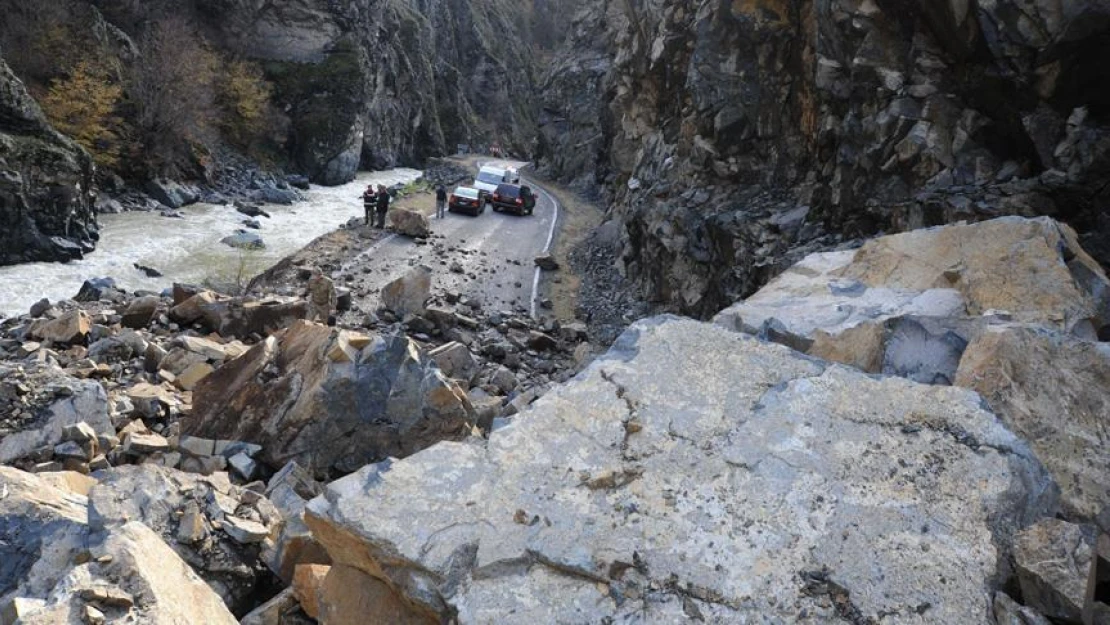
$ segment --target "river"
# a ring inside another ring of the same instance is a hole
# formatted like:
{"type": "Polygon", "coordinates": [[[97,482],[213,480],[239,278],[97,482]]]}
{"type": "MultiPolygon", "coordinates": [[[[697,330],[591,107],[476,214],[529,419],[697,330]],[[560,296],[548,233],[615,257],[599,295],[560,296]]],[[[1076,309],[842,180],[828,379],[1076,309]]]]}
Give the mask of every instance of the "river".
{"type": "Polygon", "coordinates": [[[290,206],[267,205],[263,207],[272,217],[257,217],[263,228],[255,232],[265,240],[265,250],[242,251],[220,243],[221,239],[236,232],[247,217],[230,206],[198,204],[181,209],[185,219],[163,217],[157,213],[137,212],[100,216],[101,238],[96,251],[81,260],[68,263],[34,263],[0,267],[0,315],[9,316],[26,313],[33,303],[44,297],[54,301],[74,297],[85,279],[112,276],[123,289],[161,291],[176,282],[225,284],[248,280],[314,239],[363,214],[361,195],[367,184],[390,184],[411,182],[422,174],[414,169],[395,169],[382,172],[363,172],[351,183],[335,187],[313,187],[304,193],[306,200],[290,206]],[[150,278],[134,267],[137,263],[163,272],[164,277],[150,278]]]}

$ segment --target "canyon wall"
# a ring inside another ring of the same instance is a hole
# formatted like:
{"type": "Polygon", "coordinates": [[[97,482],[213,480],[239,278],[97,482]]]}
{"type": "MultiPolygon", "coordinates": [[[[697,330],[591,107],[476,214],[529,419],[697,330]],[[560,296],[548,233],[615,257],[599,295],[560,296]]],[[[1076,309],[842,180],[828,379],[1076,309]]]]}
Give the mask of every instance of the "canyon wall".
{"type": "Polygon", "coordinates": [[[1110,259],[1110,223],[1102,190],[1110,180],[1110,90],[1104,52],[1110,48],[1110,7],[1100,2],[851,0],[741,0],[699,3],[617,0],[579,5],[567,43],[543,76],[542,161],[545,172],[599,192],[622,227],[623,269],[645,297],[678,311],[704,316],[751,292],[808,250],[834,247],[874,234],[1007,214],[1048,215],[1064,220],[1082,233],[1083,245],[1105,265],[1110,259]]]}

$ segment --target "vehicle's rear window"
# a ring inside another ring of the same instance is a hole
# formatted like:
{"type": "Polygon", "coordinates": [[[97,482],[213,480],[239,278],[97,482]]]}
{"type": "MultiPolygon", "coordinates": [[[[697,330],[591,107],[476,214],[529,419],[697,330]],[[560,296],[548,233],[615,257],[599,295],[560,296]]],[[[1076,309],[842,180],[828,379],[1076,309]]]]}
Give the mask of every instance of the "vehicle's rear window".
{"type": "Polygon", "coordinates": [[[455,189],[454,194],[455,196],[473,199],[477,199],[479,197],[479,193],[476,189],[460,187],[455,189]]]}
{"type": "Polygon", "coordinates": [[[498,184],[503,182],[503,176],[490,172],[480,172],[477,178],[478,181],[491,184],[498,184]]]}
{"type": "Polygon", "coordinates": [[[497,188],[497,193],[511,197],[516,198],[519,194],[519,187],[514,185],[502,184],[497,188]]]}

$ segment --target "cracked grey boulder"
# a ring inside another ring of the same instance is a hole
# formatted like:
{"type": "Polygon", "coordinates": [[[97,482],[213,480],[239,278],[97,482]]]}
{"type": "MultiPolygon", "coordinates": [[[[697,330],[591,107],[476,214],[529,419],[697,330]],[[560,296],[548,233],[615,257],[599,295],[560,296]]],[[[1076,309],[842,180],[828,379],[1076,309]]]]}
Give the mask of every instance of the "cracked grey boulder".
{"type": "Polygon", "coordinates": [[[864,622],[900,614],[916,623],[994,623],[991,606],[997,580],[1005,577],[1009,555],[1000,549],[1015,531],[1052,511],[1056,488],[1032,454],[971,391],[870,376],[698,322],[661,317],[632,325],[606,356],[484,440],[439,444],[403,460],[381,462],[334,482],[306,510],[306,522],[338,566],[351,567],[387,585],[412,614],[433,622],[454,617],[460,623],[491,623],[511,613],[515,622],[679,621],[699,618],[707,622],[792,622],[805,613],[812,622],[836,622],[847,613],[864,622]]]}
{"type": "Polygon", "coordinates": [[[23,598],[16,622],[28,625],[86,625],[95,621],[86,617],[91,607],[109,617],[111,622],[129,622],[153,625],[177,625],[183,623],[202,623],[214,625],[237,625],[237,621],[215,592],[149,528],[134,520],[106,533],[93,535],[88,545],[91,560],[72,567],[44,597],[23,598]]]}
{"type": "Polygon", "coordinates": [[[408,455],[441,440],[456,440],[469,436],[474,422],[473,410],[463,390],[445,376],[432,361],[405,335],[371,337],[337,332],[326,326],[299,321],[203,379],[193,393],[193,410],[181,420],[183,434],[212,439],[244,441],[260,445],[263,450],[255,457],[276,470],[293,459],[317,477],[333,471],[348,473],[372,461],[408,455]]]}

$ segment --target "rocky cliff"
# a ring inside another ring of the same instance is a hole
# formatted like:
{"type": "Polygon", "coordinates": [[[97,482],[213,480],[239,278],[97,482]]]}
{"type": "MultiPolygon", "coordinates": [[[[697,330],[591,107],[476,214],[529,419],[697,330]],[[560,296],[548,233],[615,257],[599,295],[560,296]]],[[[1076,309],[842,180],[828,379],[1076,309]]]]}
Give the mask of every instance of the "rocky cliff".
{"type": "Polygon", "coordinates": [[[375,0],[371,2],[198,0],[187,3],[154,2],[140,6],[113,0],[96,1],[108,18],[138,37],[146,20],[172,14],[198,26],[206,39],[232,55],[258,62],[273,85],[275,101],[291,120],[286,142],[291,167],[326,185],[349,181],[358,167],[379,168],[422,163],[425,157],[453,152],[457,144],[499,144],[522,152],[527,150],[535,132],[530,100],[512,95],[532,93],[532,62],[530,56],[531,8],[502,0],[413,2],[409,0],[375,0]]]}
{"type": "Polygon", "coordinates": [[[79,146],[53,129],[23,84],[0,58],[0,265],[21,262],[74,259],[91,250],[98,236],[88,191],[92,188],[94,168],[90,156],[79,146]]]}
{"type": "Polygon", "coordinates": [[[833,246],[853,238],[961,220],[978,220],[1004,214],[1057,216],[1077,228],[1088,250],[1104,264],[1110,261],[1110,220],[1101,191],[1110,179],[1110,93],[1104,56],[1110,41],[1110,8],[1099,2],[931,2],[908,0],[747,0],[699,4],[660,1],[580,3],[567,44],[544,75],[541,152],[546,171],[595,186],[612,201],[611,212],[623,225],[623,268],[645,296],[680,311],[706,315],[752,291],[808,249],[833,246]]]}

